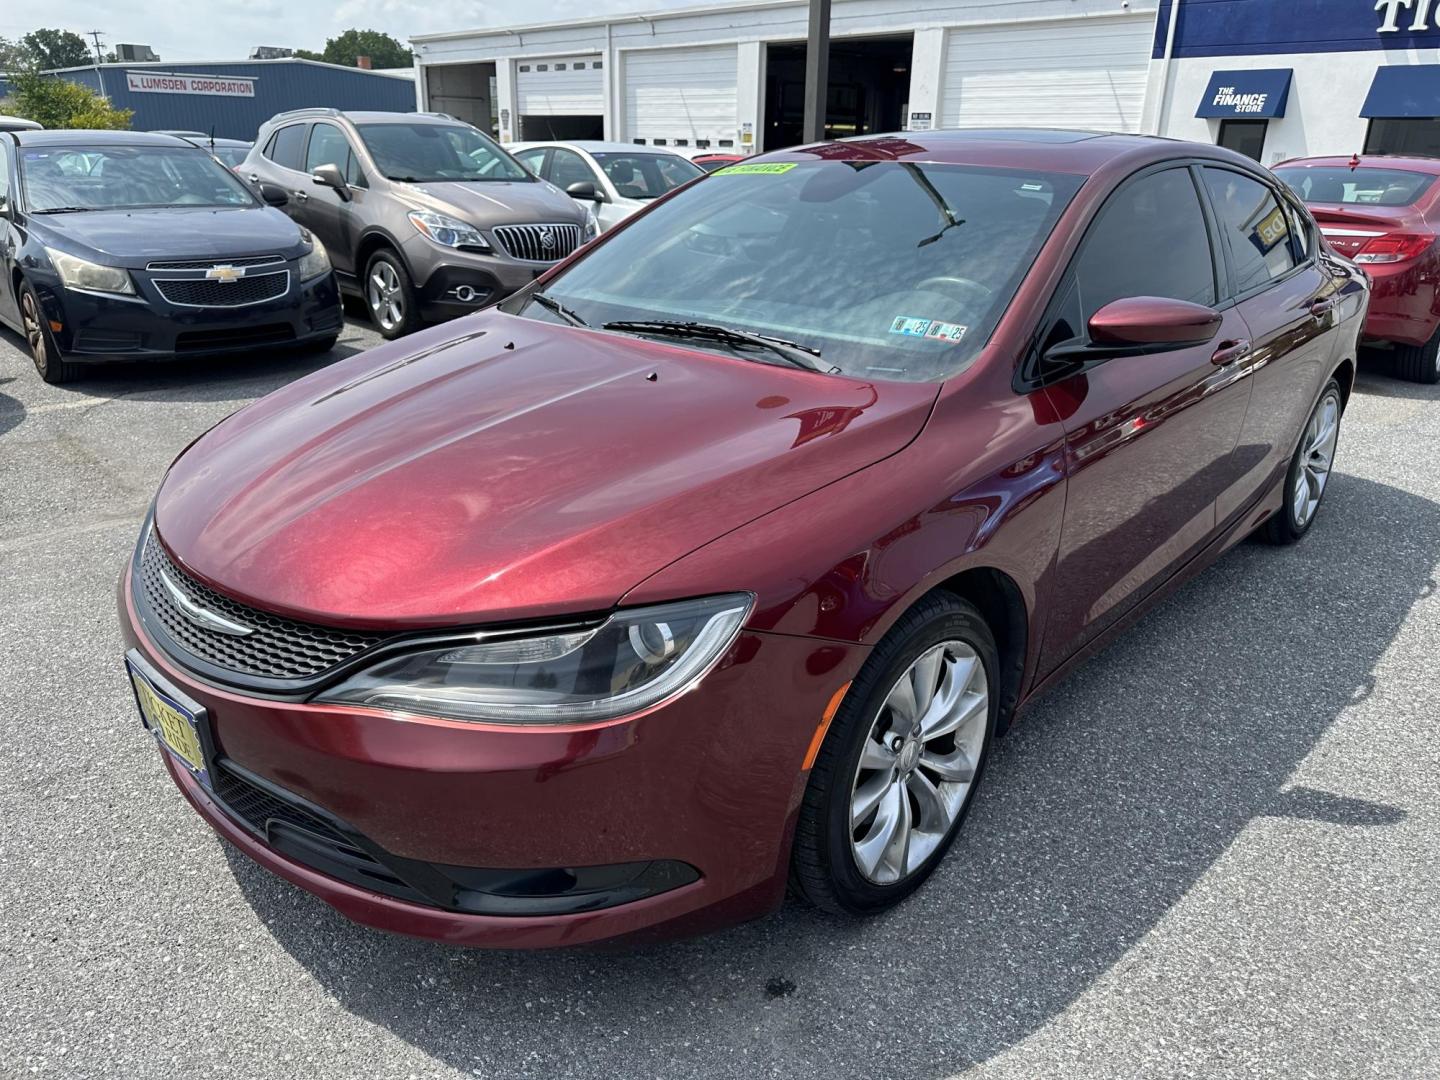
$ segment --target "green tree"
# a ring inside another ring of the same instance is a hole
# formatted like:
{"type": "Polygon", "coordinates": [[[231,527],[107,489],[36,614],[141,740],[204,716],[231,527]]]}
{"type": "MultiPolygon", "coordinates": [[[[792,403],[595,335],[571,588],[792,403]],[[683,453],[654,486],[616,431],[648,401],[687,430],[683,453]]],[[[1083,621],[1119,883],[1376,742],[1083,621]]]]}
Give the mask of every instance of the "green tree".
{"type": "Polygon", "coordinates": [[[37,121],[48,129],[129,129],[134,110],[117,110],[105,99],[87,87],[60,77],[41,75],[33,70],[13,75],[10,101],[16,115],[37,121]]]}
{"type": "Polygon", "coordinates": [[[321,61],[325,59],[321,52],[305,49],[298,48],[293,50],[293,56],[296,58],[314,61],[321,61]]]}
{"type": "Polygon", "coordinates": [[[29,66],[29,59],[24,47],[20,42],[0,37],[0,73],[22,70],[29,66]]]}
{"type": "Polygon", "coordinates": [[[319,58],[327,62],[348,66],[356,66],[356,59],[361,56],[369,57],[374,68],[407,67],[413,65],[413,57],[408,47],[393,37],[381,31],[348,29],[337,37],[329,39],[319,58]]]}
{"type": "Polygon", "coordinates": [[[25,35],[20,42],[30,63],[42,70],[80,66],[93,63],[93,55],[83,38],[71,31],[47,28],[42,28],[25,35]]]}

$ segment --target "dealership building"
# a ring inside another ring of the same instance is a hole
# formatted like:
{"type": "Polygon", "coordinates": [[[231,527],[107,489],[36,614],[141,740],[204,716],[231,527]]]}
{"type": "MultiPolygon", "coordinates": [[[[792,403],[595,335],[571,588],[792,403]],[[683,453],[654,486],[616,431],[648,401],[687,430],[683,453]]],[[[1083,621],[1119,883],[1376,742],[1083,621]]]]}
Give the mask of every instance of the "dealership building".
{"type": "Polygon", "coordinates": [[[100,64],[47,72],[48,76],[80,83],[105,96],[115,108],[133,110],[133,130],[195,130],[219,137],[253,140],[261,123],[279,112],[302,107],[322,106],[359,110],[414,111],[415,97],[412,72],[379,72],[307,60],[289,58],[224,62],[173,62],[100,64]]]}
{"type": "MultiPolygon", "coordinates": [[[[960,126],[1060,126],[1161,134],[1228,145],[1266,164],[1301,154],[1397,151],[1440,152],[1440,0],[910,0],[833,0],[827,119],[828,136],[960,126]]],[[[618,140],[696,150],[760,152],[801,142],[807,4],[802,0],[765,0],[631,15],[416,36],[416,107],[451,113],[510,140],[561,138],[618,140]]]]}

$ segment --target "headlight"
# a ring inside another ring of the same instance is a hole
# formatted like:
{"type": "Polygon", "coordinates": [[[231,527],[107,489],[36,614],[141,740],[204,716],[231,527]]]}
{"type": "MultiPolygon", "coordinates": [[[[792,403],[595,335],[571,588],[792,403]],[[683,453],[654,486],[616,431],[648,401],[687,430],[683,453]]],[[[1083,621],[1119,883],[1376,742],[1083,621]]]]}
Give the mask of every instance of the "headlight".
{"type": "Polygon", "coordinates": [[[586,219],[583,227],[582,238],[582,243],[588,242],[596,237],[599,232],[599,223],[593,207],[586,207],[586,219]]]}
{"type": "Polygon", "coordinates": [[[723,655],[735,639],[752,605],[750,594],[735,594],[618,612],[599,626],[487,641],[484,633],[474,641],[386,659],[318,697],[317,701],[374,707],[469,721],[509,724],[554,724],[595,722],[637,712],[691,688],[723,655]]]}
{"type": "Polygon", "coordinates": [[[490,245],[473,225],[433,211],[418,210],[409,212],[408,217],[413,226],[426,237],[440,245],[453,248],[472,248],[488,252],[490,245]]]}
{"type": "Polygon", "coordinates": [[[122,268],[99,264],[47,247],[45,250],[65,287],[92,291],[135,295],[135,288],[127,271],[122,268]]]}
{"type": "Polygon", "coordinates": [[[326,250],[319,238],[312,235],[310,239],[312,245],[311,250],[302,257],[299,264],[299,277],[303,282],[331,271],[331,264],[326,250]]]}

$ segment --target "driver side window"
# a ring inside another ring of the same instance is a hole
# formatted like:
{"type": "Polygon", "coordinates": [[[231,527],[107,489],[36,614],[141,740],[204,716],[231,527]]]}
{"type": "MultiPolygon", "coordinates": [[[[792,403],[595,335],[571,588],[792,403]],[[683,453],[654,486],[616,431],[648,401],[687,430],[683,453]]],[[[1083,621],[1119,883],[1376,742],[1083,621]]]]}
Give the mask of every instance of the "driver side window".
{"type": "Polygon", "coordinates": [[[594,173],[580,156],[570,151],[556,148],[553,152],[549,167],[550,181],[563,191],[570,185],[577,182],[590,182],[599,187],[598,181],[594,173]]]}
{"type": "Polygon", "coordinates": [[[332,164],[337,167],[347,184],[363,186],[363,176],[348,140],[340,129],[329,123],[316,123],[312,128],[305,163],[305,171],[312,174],[321,165],[332,164]]]}

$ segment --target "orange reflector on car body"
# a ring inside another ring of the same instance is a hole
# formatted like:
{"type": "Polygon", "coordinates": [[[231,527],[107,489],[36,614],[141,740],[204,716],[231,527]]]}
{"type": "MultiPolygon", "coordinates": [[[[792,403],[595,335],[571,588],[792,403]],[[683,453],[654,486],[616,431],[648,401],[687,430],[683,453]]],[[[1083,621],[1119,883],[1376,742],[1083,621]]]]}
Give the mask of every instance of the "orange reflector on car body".
{"type": "Polygon", "coordinates": [[[851,684],[847,682],[838,689],[828,703],[811,741],[802,765],[802,771],[807,771],[812,768],[826,733],[851,684]]]}

